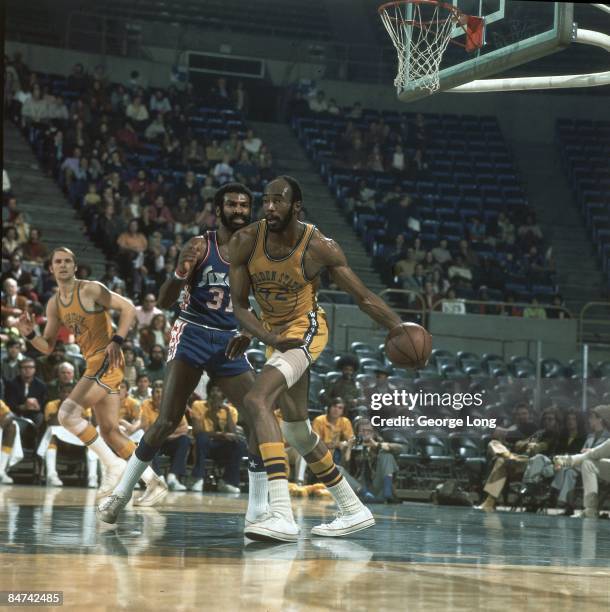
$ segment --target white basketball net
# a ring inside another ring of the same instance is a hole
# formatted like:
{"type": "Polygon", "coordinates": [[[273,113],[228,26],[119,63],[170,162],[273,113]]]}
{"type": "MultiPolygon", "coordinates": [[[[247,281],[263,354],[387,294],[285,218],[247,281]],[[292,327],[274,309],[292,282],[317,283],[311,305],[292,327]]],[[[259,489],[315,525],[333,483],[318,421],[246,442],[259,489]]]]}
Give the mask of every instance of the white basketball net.
{"type": "Polygon", "coordinates": [[[441,4],[431,3],[399,3],[387,6],[380,10],[380,17],[396,48],[398,60],[398,71],[393,85],[402,90],[408,82],[412,84],[412,88],[426,90],[431,93],[439,90],[439,71],[442,58],[450,40],[452,28],[457,21],[457,16],[441,4]]]}

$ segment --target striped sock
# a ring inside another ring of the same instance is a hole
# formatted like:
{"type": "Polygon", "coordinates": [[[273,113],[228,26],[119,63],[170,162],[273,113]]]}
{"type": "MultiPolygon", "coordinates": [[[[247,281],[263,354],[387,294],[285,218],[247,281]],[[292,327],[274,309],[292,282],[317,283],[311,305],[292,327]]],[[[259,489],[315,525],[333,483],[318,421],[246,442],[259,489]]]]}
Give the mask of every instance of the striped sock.
{"type": "Polygon", "coordinates": [[[122,464],[122,460],[113,453],[113,452],[103,439],[99,436],[97,431],[91,424],[87,424],[86,428],[80,433],[76,435],[83,443],[86,446],[96,453],[103,465],[107,467],[111,467],[118,464],[122,464]]]}
{"type": "Polygon", "coordinates": [[[282,479],[287,480],[286,456],[283,442],[261,443],[259,447],[261,454],[268,480],[271,482],[275,480],[282,479]]]}
{"type": "Polygon", "coordinates": [[[326,454],[319,460],[308,465],[319,480],[328,488],[339,483],[343,478],[336,466],[329,451],[327,450],[326,454]]]}
{"type": "Polygon", "coordinates": [[[89,423],[81,433],[77,434],[77,436],[85,446],[90,446],[98,437],[98,433],[96,429],[91,425],[89,423]]]}

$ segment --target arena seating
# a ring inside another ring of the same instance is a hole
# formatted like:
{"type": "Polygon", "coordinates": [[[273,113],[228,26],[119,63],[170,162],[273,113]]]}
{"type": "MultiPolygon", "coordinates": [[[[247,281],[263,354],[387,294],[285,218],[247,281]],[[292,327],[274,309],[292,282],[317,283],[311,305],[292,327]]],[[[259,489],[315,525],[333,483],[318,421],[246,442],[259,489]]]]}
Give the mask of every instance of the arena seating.
{"type": "Polygon", "coordinates": [[[610,285],[610,122],[606,121],[595,122],[582,120],[563,119],[557,121],[556,131],[561,150],[563,163],[572,188],[574,199],[583,217],[604,271],[610,285]]]}

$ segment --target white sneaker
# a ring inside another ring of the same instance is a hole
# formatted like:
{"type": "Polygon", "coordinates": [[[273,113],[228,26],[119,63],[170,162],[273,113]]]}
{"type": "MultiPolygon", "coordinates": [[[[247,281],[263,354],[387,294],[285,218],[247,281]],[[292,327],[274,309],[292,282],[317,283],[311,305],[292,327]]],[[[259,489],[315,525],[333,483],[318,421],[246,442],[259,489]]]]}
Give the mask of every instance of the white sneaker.
{"type": "Polygon", "coordinates": [[[168,492],[168,487],[160,477],[156,476],[149,484],[145,490],[144,494],[134,500],[133,505],[136,506],[149,507],[161,502],[164,499],[168,492]]]}
{"type": "Polygon", "coordinates": [[[46,482],[47,486],[60,487],[64,486],[62,481],[61,481],[56,473],[52,474],[48,474],[46,480],[46,482]]]}
{"type": "Polygon", "coordinates": [[[237,494],[241,492],[239,487],[225,483],[224,481],[220,481],[218,485],[218,490],[219,492],[230,493],[237,493],[237,494]]]}
{"type": "Polygon", "coordinates": [[[249,518],[247,514],[244,519],[244,524],[245,528],[265,520],[271,515],[268,506],[267,506],[266,510],[259,514],[249,518]]]}
{"type": "Polygon", "coordinates": [[[12,478],[5,473],[7,472],[0,472],[0,484],[13,484],[14,482],[12,478]]]}
{"type": "Polygon", "coordinates": [[[190,490],[196,492],[202,492],[204,483],[203,479],[200,479],[196,481],[191,485],[190,490]]]}
{"type": "Polygon", "coordinates": [[[375,520],[371,512],[367,507],[363,506],[357,513],[346,515],[339,512],[331,523],[323,524],[313,527],[311,533],[314,535],[329,537],[335,537],[347,535],[365,529],[374,525],[375,520]]]}
{"type": "Polygon", "coordinates": [[[297,542],[299,534],[299,528],[291,517],[289,518],[279,514],[270,514],[263,520],[246,526],[244,530],[244,535],[251,540],[264,541],[297,542]]]}
{"type": "Polygon", "coordinates": [[[130,497],[126,497],[115,495],[110,495],[101,502],[97,508],[97,514],[99,519],[105,523],[110,524],[116,523],[118,516],[123,508],[126,506],[130,499],[130,497]]]}
{"type": "Polygon", "coordinates": [[[170,473],[167,479],[167,483],[169,490],[177,492],[186,491],[187,487],[182,484],[177,478],[175,474],[170,473]]]}
{"type": "Polygon", "coordinates": [[[126,461],[120,459],[110,467],[106,467],[103,471],[103,475],[101,483],[96,496],[97,499],[101,499],[110,495],[120,480],[125,469],[126,465],[126,461]]]}

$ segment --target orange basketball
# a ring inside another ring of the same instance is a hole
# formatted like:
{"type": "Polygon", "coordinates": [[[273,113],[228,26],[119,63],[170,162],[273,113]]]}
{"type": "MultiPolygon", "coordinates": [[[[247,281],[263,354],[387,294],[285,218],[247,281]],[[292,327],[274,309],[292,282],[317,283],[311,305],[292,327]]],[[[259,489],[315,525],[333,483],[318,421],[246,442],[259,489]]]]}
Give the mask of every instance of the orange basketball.
{"type": "Polygon", "coordinates": [[[432,348],[432,337],[426,329],[415,323],[406,322],[392,329],[388,334],[385,341],[385,347],[386,353],[390,361],[397,366],[411,368],[423,368],[426,364],[430,356],[432,348]]]}

